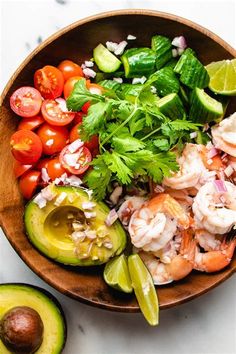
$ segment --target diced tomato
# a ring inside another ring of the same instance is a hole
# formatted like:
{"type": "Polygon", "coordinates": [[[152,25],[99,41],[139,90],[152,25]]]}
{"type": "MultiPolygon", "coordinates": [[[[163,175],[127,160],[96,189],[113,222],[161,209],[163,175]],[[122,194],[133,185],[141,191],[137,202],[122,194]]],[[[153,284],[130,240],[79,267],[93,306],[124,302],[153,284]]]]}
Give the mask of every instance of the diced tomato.
{"type": "Polygon", "coordinates": [[[42,153],[42,144],[40,138],[33,132],[29,130],[19,130],[13,134],[10,139],[11,151],[16,160],[23,164],[32,164],[39,160],[40,157],[42,153]]]}
{"type": "Polygon", "coordinates": [[[27,118],[23,118],[20,122],[18,126],[17,130],[23,130],[21,129],[28,130],[33,130],[39,127],[44,121],[43,117],[39,114],[33,117],[27,118]]]}
{"type": "Polygon", "coordinates": [[[62,72],[65,81],[74,76],[79,76],[83,77],[84,75],[82,70],[80,66],[72,61],[70,60],[64,60],[59,64],[58,69],[62,72]]]}
{"type": "Polygon", "coordinates": [[[47,169],[48,164],[51,159],[52,158],[42,158],[44,159],[40,159],[37,163],[35,167],[35,169],[40,171],[43,169],[41,168],[45,168],[47,169]]]}
{"type": "Polygon", "coordinates": [[[85,115],[84,113],[80,111],[81,112],[76,112],[75,117],[73,120],[73,124],[76,124],[74,125],[81,123],[82,123],[83,119],[83,118],[85,115]]]}
{"type": "Polygon", "coordinates": [[[34,88],[29,86],[25,86],[18,89],[14,92],[10,98],[10,105],[12,110],[18,115],[22,117],[31,117],[35,116],[39,113],[41,106],[42,102],[42,98],[40,92],[34,88]]]}
{"type": "Polygon", "coordinates": [[[34,84],[41,94],[45,99],[54,99],[61,96],[63,89],[64,82],[64,78],[62,72],[57,68],[53,66],[47,65],[42,68],[37,70],[34,75],[34,84]]]}
{"type": "Polygon", "coordinates": [[[74,118],[76,113],[68,111],[67,107],[66,106],[66,101],[62,98],[57,98],[59,99],[51,100],[45,100],[42,105],[41,111],[44,118],[49,124],[56,126],[63,126],[69,124],[74,118]]]}
{"type": "Polygon", "coordinates": [[[72,76],[74,77],[70,77],[65,83],[63,93],[64,91],[64,98],[67,99],[70,95],[74,87],[75,83],[76,83],[80,80],[84,78],[80,76],[72,76]]]}
{"type": "Polygon", "coordinates": [[[88,110],[91,105],[91,104],[89,101],[87,102],[83,105],[81,109],[83,113],[87,114],[88,112],[88,110]]]}
{"type": "Polygon", "coordinates": [[[50,125],[46,123],[43,123],[39,128],[37,132],[38,135],[42,142],[43,148],[43,153],[47,155],[52,155],[59,152],[63,149],[66,144],[69,137],[69,135],[68,131],[65,127],[53,126],[50,125]]]}
{"type": "Polygon", "coordinates": [[[65,170],[70,172],[71,173],[76,175],[80,175],[84,173],[89,167],[89,163],[91,162],[92,158],[92,156],[89,150],[83,144],[82,146],[78,144],[79,147],[75,150],[76,149],[70,149],[75,145],[76,141],[71,144],[66,146],[61,152],[59,158],[61,164],[65,169],[65,170]]]}
{"type": "Polygon", "coordinates": [[[14,162],[13,170],[16,178],[20,177],[22,175],[27,171],[32,168],[32,165],[31,164],[27,165],[22,164],[16,160],[14,162]]]}
{"type": "MultiPolygon", "coordinates": [[[[92,136],[90,140],[85,142],[84,143],[85,146],[91,151],[98,148],[99,143],[97,134],[96,136],[95,134],[94,136],[92,136]]],[[[80,123],[76,125],[75,125],[70,132],[69,138],[70,140],[70,142],[72,142],[78,139],[80,139],[80,136],[79,129],[81,125],[81,123],[80,123]]]]}
{"type": "Polygon", "coordinates": [[[62,177],[60,176],[67,172],[66,171],[62,166],[60,162],[58,157],[52,159],[48,162],[47,169],[48,174],[51,179],[51,180],[55,180],[57,178],[62,177]]]}
{"type": "Polygon", "coordinates": [[[22,175],[19,181],[19,187],[22,194],[24,198],[29,199],[31,199],[33,195],[36,190],[37,186],[39,185],[41,173],[39,171],[31,170],[22,175]]]}

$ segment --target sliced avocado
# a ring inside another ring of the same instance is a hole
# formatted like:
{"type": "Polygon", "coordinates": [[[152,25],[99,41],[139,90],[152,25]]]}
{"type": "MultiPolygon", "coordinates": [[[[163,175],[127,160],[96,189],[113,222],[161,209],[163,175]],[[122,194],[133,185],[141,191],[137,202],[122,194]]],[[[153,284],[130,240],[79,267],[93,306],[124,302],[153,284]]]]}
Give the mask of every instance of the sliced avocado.
{"type": "MultiPolygon", "coordinates": [[[[64,315],[59,304],[55,298],[45,290],[24,284],[0,284],[0,321],[9,310],[16,307],[24,307],[22,306],[30,307],[38,313],[42,320],[44,329],[43,334],[43,341],[39,348],[34,354],[60,354],[65,344],[66,338],[66,327],[64,315]]],[[[3,354],[12,354],[5,346],[0,339],[0,353],[3,354]]]]}
{"type": "Polygon", "coordinates": [[[110,210],[103,202],[97,202],[89,197],[88,193],[84,189],[67,186],[55,186],[53,184],[45,188],[51,188],[51,192],[54,196],[52,200],[47,202],[46,206],[40,208],[33,198],[26,206],[24,218],[26,231],[29,238],[33,245],[48,257],[53,259],[58,262],[69,265],[78,266],[83,266],[98,265],[106,262],[112,257],[121,253],[125,247],[126,243],[126,233],[118,220],[112,226],[108,227],[105,222],[110,210]],[[85,210],[85,203],[93,203],[92,210],[85,210]],[[60,203],[56,202],[61,198],[64,200],[60,203]],[[90,218],[86,217],[89,213],[90,218]]]}

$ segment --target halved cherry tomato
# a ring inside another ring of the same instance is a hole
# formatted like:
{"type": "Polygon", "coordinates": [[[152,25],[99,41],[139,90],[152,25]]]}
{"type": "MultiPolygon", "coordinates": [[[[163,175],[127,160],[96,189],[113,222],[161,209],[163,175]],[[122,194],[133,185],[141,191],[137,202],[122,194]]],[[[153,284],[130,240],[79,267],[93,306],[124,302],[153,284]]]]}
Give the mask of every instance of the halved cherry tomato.
{"type": "Polygon", "coordinates": [[[14,92],[10,98],[10,105],[12,110],[18,115],[22,117],[32,117],[38,114],[40,110],[42,102],[42,98],[40,92],[34,88],[29,86],[25,86],[18,89],[14,92]]]}
{"type": "Polygon", "coordinates": [[[83,72],[80,66],[74,62],[70,60],[64,60],[59,64],[58,69],[62,72],[65,81],[69,79],[70,77],[77,76],[84,76],[83,72]]]}
{"type": "Polygon", "coordinates": [[[76,125],[77,124],[82,123],[83,119],[83,118],[85,115],[84,113],[80,111],[81,112],[76,112],[75,117],[76,118],[74,118],[72,123],[76,125]]]}
{"type": "Polygon", "coordinates": [[[10,139],[11,151],[16,160],[22,163],[23,164],[32,164],[39,160],[40,157],[42,153],[42,143],[39,137],[33,132],[29,130],[18,130],[12,135],[10,139]]]}
{"type": "Polygon", "coordinates": [[[71,144],[66,146],[61,152],[59,156],[60,164],[64,167],[66,171],[68,171],[73,174],[78,175],[82,174],[89,168],[89,164],[92,160],[92,156],[89,150],[84,146],[80,146],[77,150],[72,153],[71,154],[70,147],[73,143],[71,144]]]}
{"type": "Polygon", "coordinates": [[[33,130],[40,126],[44,121],[43,117],[39,114],[33,117],[27,118],[23,118],[20,122],[17,129],[18,130],[24,129],[25,130],[33,130]]]}
{"type": "Polygon", "coordinates": [[[91,84],[89,80],[87,80],[86,85],[89,91],[93,94],[101,95],[104,92],[104,88],[98,84],[92,83],[91,84]]]}
{"type": "Polygon", "coordinates": [[[22,175],[19,181],[19,187],[22,194],[24,198],[29,199],[31,199],[38,185],[39,185],[41,173],[38,171],[32,170],[27,172],[22,175]]]}
{"type": "Polygon", "coordinates": [[[44,100],[41,110],[44,118],[49,124],[56,126],[63,126],[69,124],[74,118],[76,113],[68,111],[67,107],[66,106],[66,101],[62,98],[57,98],[59,99],[51,100],[44,100]]]}
{"type": "Polygon", "coordinates": [[[70,95],[70,94],[72,91],[74,87],[75,83],[82,79],[84,77],[78,76],[75,76],[71,77],[66,81],[64,87],[64,91],[63,89],[65,99],[67,99],[70,95]]]}
{"type": "Polygon", "coordinates": [[[47,155],[52,155],[61,151],[66,144],[69,136],[68,130],[64,127],[52,126],[46,123],[43,123],[39,128],[37,132],[38,135],[42,142],[43,148],[43,153],[47,155]]]}
{"type": "Polygon", "coordinates": [[[83,105],[81,109],[83,113],[87,114],[88,112],[88,110],[91,105],[91,104],[89,101],[87,102],[83,105]]]}
{"type": "Polygon", "coordinates": [[[37,70],[34,75],[34,84],[41,94],[45,99],[54,99],[60,96],[61,96],[63,89],[64,82],[64,78],[62,72],[57,68],[53,66],[47,65],[42,68],[37,70]]]}
{"type": "Polygon", "coordinates": [[[31,164],[27,165],[22,164],[16,160],[14,162],[13,170],[16,178],[20,177],[22,175],[28,170],[33,167],[32,166],[31,164]]]}
{"type": "MultiPolygon", "coordinates": [[[[89,141],[84,142],[84,145],[91,151],[98,148],[99,140],[98,142],[98,137],[97,135],[93,135],[89,141]]],[[[75,125],[70,132],[69,138],[70,140],[70,142],[72,142],[78,139],[80,139],[80,136],[79,129],[81,125],[81,123],[80,123],[76,125],[75,125]]]]}
{"type": "Polygon", "coordinates": [[[40,171],[43,169],[41,168],[45,168],[47,169],[48,164],[51,159],[52,158],[42,158],[44,159],[40,159],[37,164],[36,163],[35,169],[40,171]]]}
{"type": "Polygon", "coordinates": [[[62,166],[60,162],[58,157],[54,158],[49,160],[51,161],[48,162],[47,169],[48,174],[51,179],[51,180],[55,180],[57,178],[62,177],[60,176],[67,172],[66,171],[62,166]]]}

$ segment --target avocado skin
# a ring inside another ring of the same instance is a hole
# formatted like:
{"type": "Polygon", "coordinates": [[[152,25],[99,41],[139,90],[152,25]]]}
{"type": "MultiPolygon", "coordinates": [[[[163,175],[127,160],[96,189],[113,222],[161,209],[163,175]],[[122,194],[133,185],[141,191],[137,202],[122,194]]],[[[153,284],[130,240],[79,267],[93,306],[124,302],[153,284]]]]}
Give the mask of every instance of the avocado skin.
{"type": "MultiPolygon", "coordinates": [[[[23,283],[2,283],[0,286],[0,302],[2,296],[6,290],[11,292],[13,295],[15,291],[16,300],[15,304],[11,307],[21,306],[19,304],[19,291],[25,291],[32,296],[33,302],[36,302],[36,297],[45,308],[45,315],[41,314],[41,318],[45,325],[48,320],[48,315],[52,316],[53,315],[52,311],[49,311],[52,307],[56,314],[55,319],[59,324],[62,332],[60,338],[60,345],[56,348],[52,352],[48,351],[48,354],[58,354],[62,353],[66,343],[67,337],[67,324],[65,315],[63,310],[60,304],[56,298],[50,293],[46,290],[40,287],[23,283]]],[[[28,298],[27,302],[27,306],[32,308],[38,312],[36,307],[30,303],[28,298]]],[[[50,332],[48,335],[44,324],[44,335],[50,337],[50,332]]],[[[3,313],[0,312],[0,320],[4,316],[5,312],[3,313]]],[[[11,354],[6,348],[6,352],[0,354],[11,354]]],[[[41,354],[41,346],[36,353],[41,354]]],[[[0,353],[1,351],[1,341],[0,339],[0,353]]],[[[6,312],[9,310],[7,307],[6,312]]]]}
{"type": "MultiPolygon", "coordinates": [[[[126,238],[126,233],[123,228],[121,224],[118,220],[112,225],[111,229],[116,229],[116,233],[119,234],[120,238],[119,243],[116,247],[115,251],[104,261],[98,260],[85,259],[81,259],[76,256],[74,252],[66,253],[61,249],[57,252],[55,244],[51,247],[47,246],[40,241],[41,236],[44,232],[43,227],[40,232],[32,232],[32,226],[36,222],[32,222],[32,215],[36,212],[41,212],[45,208],[41,209],[34,203],[34,198],[26,204],[25,209],[24,216],[25,232],[28,237],[30,242],[45,256],[57,262],[65,265],[74,266],[95,266],[100,265],[107,262],[111,258],[122,253],[126,246],[127,239],[126,238]]],[[[80,194],[82,198],[87,198],[88,202],[88,196],[86,192],[80,187],[67,186],[54,186],[54,188],[58,193],[63,192],[70,193],[75,192],[80,194]]],[[[107,205],[103,202],[91,200],[96,203],[99,209],[103,213],[107,215],[110,211],[107,205]]],[[[54,200],[51,202],[47,202],[47,205],[54,202],[54,200]]],[[[69,205],[73,207],[73,203],[69,205]]]]}

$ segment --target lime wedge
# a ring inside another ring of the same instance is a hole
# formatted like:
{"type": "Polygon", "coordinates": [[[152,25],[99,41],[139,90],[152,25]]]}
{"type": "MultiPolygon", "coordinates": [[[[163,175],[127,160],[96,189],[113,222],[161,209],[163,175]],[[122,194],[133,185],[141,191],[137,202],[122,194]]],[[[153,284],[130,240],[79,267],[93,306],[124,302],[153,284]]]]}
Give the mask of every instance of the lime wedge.
{"type": "Polygon", "coordinates": [[[206,69],[210,77],[209,88],[214,92],[219,94],[231,96],[235,96],[236,94],[236,59],[231,59],[233,60],[224,60],[216,62],[209,63],[206,67],[206,69]]]}
{"type": "Polygon", "coordinates": [[[141,310],[148,323],[153,326],[158,325],[159,321],[159,310],[158,299],[155,287],[151,276],[149,272],[138,254],[135,254],[128,257],[128,265],[131,279],[135,294],[141,310]]]}
{"type": "Polygon", "coordinates": [[[122,291],[126,293],[131,293],[133,290],[129,273],[128,267],[127,260],[126,256],[123,254],[117,257],[116,257],[108,262],[105,267],[103,276],[106,283],[117,290],[122,291]]]}

